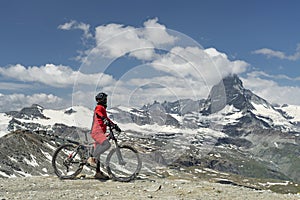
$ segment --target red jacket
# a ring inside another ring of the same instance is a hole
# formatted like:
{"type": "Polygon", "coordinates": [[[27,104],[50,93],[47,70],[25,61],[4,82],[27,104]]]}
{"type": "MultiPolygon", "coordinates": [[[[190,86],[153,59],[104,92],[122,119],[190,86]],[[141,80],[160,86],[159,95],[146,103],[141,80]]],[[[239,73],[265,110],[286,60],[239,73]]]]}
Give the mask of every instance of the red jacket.
{"type": "Polygon", "coordinates": [[[91,132],[91,136],[95,141],[97,143],[102,144],[107,138],[105,132],[106,134],[107,125],[105,125],[103,119],[107,119],[109,122],[113,124],[112,122],[107,116],[106,108],[105,107],[101,105],[97,105],[95,108],[94,112],[92,128],[91,132]]]}

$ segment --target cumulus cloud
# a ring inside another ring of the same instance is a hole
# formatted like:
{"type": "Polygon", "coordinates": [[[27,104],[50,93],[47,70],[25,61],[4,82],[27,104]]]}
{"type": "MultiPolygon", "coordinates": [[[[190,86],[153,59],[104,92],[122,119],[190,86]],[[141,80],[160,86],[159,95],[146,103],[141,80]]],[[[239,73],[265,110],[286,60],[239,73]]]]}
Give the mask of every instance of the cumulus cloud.
{"type": "Polygon", "coordinates": [[[65,104],[64,100],[59,97],[56,96],[51,94],[46,94],[42,93],[29,95],[21,94],[11,94],[7,95],[3,94],[0,93],[0,112],[5,112],[10,111],[19,110],[25,107],[30,106],[33,104],[38,104],[46,108],[59,108],[65,106],[65,104]]]}
{"type": "MultiPolygon", "coordinates": [[[[239,60],[232,61],[228,59],[227,55],[213,48],[204,49],[192,39],[183,34],[167,29],[166,26],[158,22],[158,17],[144,22],[142,27],[136,27],[113,23],[96,27],[94,36],[95,46],[89,51],[86,51],[78,57],[84,61],[80,72],[74,72],[70,67],[49,65],[37,67],[12,66],[3,70],[0,74],[20,80],[25,81],[33,81],[42,83],[56,87],[70,87],[76,80],[76,84],[73,94],[73,103],[78,104],[93,104],[93,97],[98,90],[104,91],[113,95],[112,104],[139,105],[157,100],[168,100],[184,98],[205,98],[208,94],[210,87],[220,81],[220,79],[230,74],[239,74],[245,72],[248,66],[246,62],[239,60]],[[122,76],[119,80],[115,80],[104,72],[113,60],[123,56],[127,58],[127,55],[141,61],[141,65],[146,64],[140,71],[140,64],[134,66],[122,76]],[[83,71],[88,71],[94,74],[84,74],[83,71]],[[101,85],[99,85],[99,77],[101,77],[101,85]],[[89,53],[89,56],[83,57],[89,53]],[[99,66],[96,70],[95,66],[99,66]],[[94,69],[86,69],[90,67],[94,69]]],[[[91,38],[90,26],[73,20],[69,22],[61,25],[57,28],[64,30],[70,30],[79,29],[83,31],[86,38],[91,38]]]]}
{"type": "Polygon", "coordinates": [[[131,56],[141,60],[148,60],[152,59],[155,55],[154,48],[158,48],[163,45],[172,44],[176,41],[176,37],[169,34],[165,26],[158,23],[158,19],[156,18],[144,22],[144,27],[140,28],[136,28],[131,26],[126,26],[119,24],[112,24],[104,25],[96,27],[95,37],[96,43],[100,53],[108,57],[115,58],[125,55],[127,53],[131,56]]]}
{"type": "Polygon", "coordinates": [[[263,98],[272,103],[280,104],[284,104],[299,105],[300,93],[300,87],[290,86],[282,86],[273,80],[268,80],[260,77],[262,76],[260,75],[272,77],[272,75],[269,75],[265,73],[258,72],[254,72],[248,74],[247,78],[243,78],[242,80],[244,84],[244,86],[263,98]]]}
{"type": "Polygon", "coordinates": [[[284,52],[280,51],[276,51],[268,48],[264,48],[253,51],[252,53],[257,54],[261,54],[267,56],[268,58],[275,57],[280,59],[284,59],[292,61],[296,61],[296,60],[300,59],[300,44],[298,44],[296,50],[294,54],[290,55],[286,55],[284,52]]]}
{"type": "MultiPolygon", "coordinates": [[[[229,60],[226,54],[218,51],[214,48],[204,49],[192,39],[185,35],[177,32],[168,30],[165,25],[159,24],[157,17],[144,22],[143,27],[139,28],[117,24],[109,24],[96,27],[95,34],[96,47],[90,53],[88,59],[84,61],[90,64],[82,65],[87,68],[97,66],[101,66],[98,70],[105,71],[114,60],[121,57],[130,61],[130,57],[136,58],[140,63],[134,61],[135,66],[131,66],[129,71],[127,71],[113,84],[100,88],[115,94],[112,103],[127,105],[132,103],[140,106],[144,103],[152,102],[154,100],[175,100],[179,98],[192,98],[197,99],[207,97],[210,88],[224,77],[230,74],[239,74],[245,72],[249,64],[244,61],[238,60],[229,60]]],[[[87,89],[78,89],[75,96],[80,103],[84,102],[84,95],[79,91],[87,91],[87,89]]],[[[89,68],[84,70],[91,71],[89,68]]]]}
{"type": "MultiPolygon", "coordinates": [[[[143,27],[139,28],[113,23],[99,26],[95,28],[95,36],[96,46],[90,53],[90,58],[99,57],[111,58],[112,60],[123,56],[128,55],[144,62],[144,61],[151,62],[153,67],[154,67],[158,70],[170,73],[174,75],[179,73],[183,76],[191,76],[195,78],[199,78],[204,79],[211,84],[215,83],[228,74],[236,73],[238,74],[244,72],[248,66],[246,62],[238,60],[232,61],[229,60],[225,53],[222,53],[213,48],[203,49],[193,41],[193,44],[187,45],[187,41],[193,40],[182,34],[177,33],[168,30],[165,25],[159,23],[157,18],[147,20],[143,23],[143,27]],[[156,53],[157,49],[165,51],[165,53],[156,53]]],[[[61,26],[61,28],[70,29],[77,23],[72,21],[61,26]]],[[[89,60],[85,58],[84,62],[89,62],[89,60]]]]}
{"type": "Polygon", "coordinates": [[[152,62],[153,67],[170,73],[175,75],[175,76],[179,74],[187,78],[192,77],[200,81],[205,81],[207,85],[212,85],[217,83],[221,78],[226,76],[230,74],[239,74],[246,71],[249,64],[243,61],[239,60],[231,61],[227,58],[226,54],[220,52],[213,48],[203,49],[196,47],[174,47],[167,54],[163,55],[158,59],[152,62]]]}
{"type": "Polygon", "coordinates": [[[126,26],[119,24],[110,24],[96,27],[95,37],[97,45],[95,53],[107,57],[116,58],[121,57],[127,54],[140,60],[149,62],[156,70],[165,72],[176,77],[179,75],[185,78],[192,77],[201,81],[206,81],[208,85],[214,84],[219,81],[223,77],[235,73],[237,74],[245,72],[249,64],[240,60],[230,61],[224,52],[222,53],[213,48],[203,49],[200,44],[197,45],[193,40],[185,35],[170,31],[167,30],[166,26],[159,23],[157,18],[156,18],[145,21],[142,28],[137,28],[130,26],[126,26]],[[162,52],[157,53],[155,49],[162,50],[162,52]]]}
{"type": "Polygon", "coordinates": [[[111,76],[106,74],[100,73],[88,74],[84,74],[78,71],[74,71],[69,67],[61,65],[47,64],[43,66],[39,66],[26,67],[22,65],[18,64],[4,68],[0,68],[0,75],[7,77],[12,78],[16,80],[28,82],[37,82],[42,83],[49,86],[61,88],[70,87],[75,84],[94,85],[98,84],[99,78],[101,78],[101,85],[111,84],[114,80],[111,76]]]}
{"type": "MultiPolygon", "coordinates": [[[[85,45],[88,39],[93,40],[96,44],[97,51],[94,49],[92,52],[102,53],[100,54],[111,58],[116,58],[127,54],[140,60],[148,60],[152,59],[155,55],[154,49],[165,45],[173,44],[177,38],[168,33],[166,26],[162,24],[158,23],[158,18],[154,18],[148,20],[144,22],[143,27],[139,28],[131,26],[126,26],[122,24],[117,24],[113,23],[99,26],[95,28],[95,38],[90,30],[90,25],[85,23],[79,22],[72,20],[58,26],[58,29],[65,30],[83,30],[83,41],[85,45]]],[[[78,56],[75,59],[82,62],[86,61],[86,58],[91,49],[87,51],[80,51],[78,56]]]]}
{"type": "Polygon", "coordinates": [[[174,43],[177,39],[176,37],[168,33],[165,25],[161,24],[158,23],[158,18],[153,18],[155,19],[150,19],[144,22],[144,28],[136,30],[141,33],[140,34],[140,35],[147,40],[152,42],[156,47],[161,45],[168,44],[174,44],[174,43]]]}
{"type": "MultiPolygon", "coordinates": [[[[245,72],[248,66],[248,63],[239,60],[231,61],[227,58],[226,54],[219,52],[215,49],[201,49],[198,47],[174,47],[168,52],[159,56],[148,65],[138,66],[127,73],[122,79],[122,83],[116,87],[127,88],[127,90],[123,89],[119,92],[126,91],[131,88],[129,97],[127,94],[127,102],[122,102],[127,104],[138,105],[138,103],[153,102],[153,100],[165,101],[164,100],[172,101],[180,99],[189,98],[197,100],[202,99],[207,97],[212,86],[219,82],[224,77],[230,74],[239,74],[245,72]]],[[[116,99],[124,99],[124,97],[120,97],[116,99]]]]}

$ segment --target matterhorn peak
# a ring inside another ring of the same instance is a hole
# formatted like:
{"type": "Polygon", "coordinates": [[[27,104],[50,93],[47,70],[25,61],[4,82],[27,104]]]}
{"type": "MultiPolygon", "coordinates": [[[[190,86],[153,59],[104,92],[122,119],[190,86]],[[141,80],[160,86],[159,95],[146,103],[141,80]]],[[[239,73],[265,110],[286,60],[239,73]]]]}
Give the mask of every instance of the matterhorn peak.
{"type": "Polygon", "coordinates": [[[252,93],[250,90],[244,88],[243,84],[240,78],[235,74],[232,74],[225,77],[217,84],[213,86],[206,102],[206,107],[203,112],[205,114],[209,114],[217,112],[221,110],[227,105],[232,105],[236,108],[240,110],[251,110],[255,109],[251,103],[251,99],[255,99],[257,101],[266,102],[265,100],[252,93]]]}

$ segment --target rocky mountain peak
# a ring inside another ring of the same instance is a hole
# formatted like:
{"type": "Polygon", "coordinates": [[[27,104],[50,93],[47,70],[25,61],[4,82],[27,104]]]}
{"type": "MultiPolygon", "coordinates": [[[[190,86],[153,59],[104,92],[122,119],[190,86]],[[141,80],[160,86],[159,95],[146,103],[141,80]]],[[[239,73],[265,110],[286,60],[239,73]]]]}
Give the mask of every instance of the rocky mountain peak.
{"type": "Polygon", "coordinates": [[[76,113],[78,111],[74,110],[72,107],[67,109],[66,110],[64,113],[70,115],[73,113],[76,113]]]}
{"type": "Polygon", "coordinates": [[[206,102],[206,107],[203,112],[205,114],[209,114],[217,112],[221,110],[227,105],[232,105],[236,108],[240,110],[250,110],[254,109],[253,105],[251,104],[251,100],[255,100],[257,102],[268,104],[265,100],[252,93],[250,90],[245,89],[242,82],[239,77],[235,74],[226,77],[222,79],[219,83],[212,87],[210,93],[206,102]]]}
{"type": "Polygon", "coordinates": [[[6,113],[6,114],[11,116],[15,118],[22,119],[31,119],[36,118],[47,119],[47,118],[43,113],[44,108],[41,106],[37,104],[34,104],[30,107],[25,107],[19,111],[11,111],[6,113]]]}
{"type": "Polygon", "coordinates": [[[231,90],[233,89],[242,91],[244,88],[243,84],[239,77],[235,74],[227,76],[222,80],[222,81],[224,85],[226,90],[231,90]]]}

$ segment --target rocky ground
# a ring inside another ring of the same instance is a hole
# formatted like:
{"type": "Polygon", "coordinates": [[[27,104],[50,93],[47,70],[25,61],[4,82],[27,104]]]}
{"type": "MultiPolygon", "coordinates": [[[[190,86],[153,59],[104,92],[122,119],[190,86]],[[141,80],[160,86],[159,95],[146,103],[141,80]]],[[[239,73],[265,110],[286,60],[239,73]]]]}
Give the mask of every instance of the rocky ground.
{"type": "Polygon", "coordinates": [[[127,183],[117,182],[110,180],[106,181],[102,181],[86,177],[81,179],[71,180],[61,180],[53,176],[46,176],[42,177],[28,177],[20,178],[0,179],[0,200],[19,199],[39,199],[48,200],[57,199],[65,199],[63,200],[74,199],[173,199],[198,199],[213,200],[254,199],[284,200],[289,199],[289,200],[300,199],[300,194],[280,194],[265,190],[259,190],[243,187],[210,182],[203,180],[195,180],[178,177],[161,178],[153,177],[140,178],[132,182],[127,183]]]}

